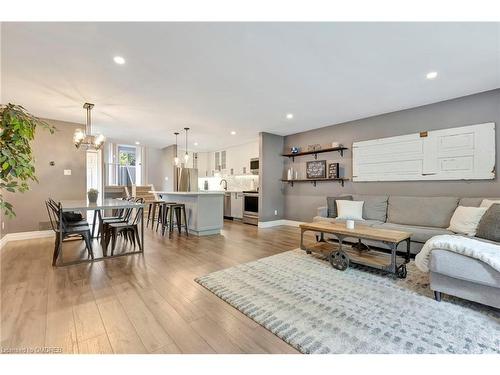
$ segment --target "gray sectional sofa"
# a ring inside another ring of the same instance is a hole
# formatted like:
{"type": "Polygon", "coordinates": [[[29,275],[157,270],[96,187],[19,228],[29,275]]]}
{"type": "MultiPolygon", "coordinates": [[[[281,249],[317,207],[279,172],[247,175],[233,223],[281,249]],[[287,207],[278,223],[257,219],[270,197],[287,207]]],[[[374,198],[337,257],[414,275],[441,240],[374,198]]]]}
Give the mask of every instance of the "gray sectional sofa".
{"type": "MultiPolygon", "coordinates": [[[[452,216],[457,206],[469,206],[478,207],[484,198],[428,197],[381,196],[352,194],[344,198],[365,202],[363,208],[363,220],[357,223],[377,228],[400,230],[412,233],[410,252],[415,255],[420,251],[425,242],[434,236],[444,234],[456,234],[447,230],[452,216]]],[[[430,270],[431,288],[435,293],[436,299],[440,300],[441,292],[488,305],[500,308],[500,273],[481,261],[445,250],[433,250],[431,254],[430,270]]],[[[335,216],[334,208],[318,207],[318,212],[312,221],[319,222],[341,222],[345,221],[328,216],[335,216]]],[[[385,247],[381,242],[362,241],[370,246],[385,247]]],[[[406,246],[403,242],[398,250],[404,252],[406,246]]],[[[356,243],[356,239],[345,239],[356,243]]],[[[477,241],[487,241],[478,238],[477,241]]],[[[486,198],[495,200],[500,198],[486,198]]]]}

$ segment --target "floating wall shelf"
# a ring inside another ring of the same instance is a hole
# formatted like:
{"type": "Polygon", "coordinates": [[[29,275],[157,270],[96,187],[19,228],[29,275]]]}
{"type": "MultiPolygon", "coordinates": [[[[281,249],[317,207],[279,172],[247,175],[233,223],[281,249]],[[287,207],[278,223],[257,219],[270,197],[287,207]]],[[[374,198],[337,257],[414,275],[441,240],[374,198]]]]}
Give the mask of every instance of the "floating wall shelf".
{"type": "Polygon", "coordinates": [[[347,147],[336,147],[334,148],[329,148],[311,151],[307,151],[295,153],[290,153],[282,154],[282,156],[290,158],[292,158],[292,161],[294,161],[294,158],[298,156],[313,155],[314,155],[315,159],[317,159],[317,155],[321,153],[332,152],[339,152],[341,157],[343,157],[344,151],[348,149],[347,147]]]}
{"type": "Polygon", "coordinates": [[[315,187],[317,182],[338,182],[343,186],[344,186],[344,182],[350,180],[347,178],[322,178],[320,179],[292,179],[294,180],[283,179],[280,181],[287,183],[289,183],[293,188],[293,184],[296,183],[308,182],[312,183],[315,187]]]}

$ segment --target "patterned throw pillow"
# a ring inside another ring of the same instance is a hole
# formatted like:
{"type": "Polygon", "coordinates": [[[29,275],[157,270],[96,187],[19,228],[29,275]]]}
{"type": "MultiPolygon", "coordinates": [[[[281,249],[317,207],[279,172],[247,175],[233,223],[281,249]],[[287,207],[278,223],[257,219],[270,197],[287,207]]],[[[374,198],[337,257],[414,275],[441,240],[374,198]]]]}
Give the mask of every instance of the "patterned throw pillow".
{"type": "Polygon", "coordinates": [[[497,242],[500,242],[500,204],[492,204],[483,216],[480,222],[476,233],[476,237],[485,239],[497,242]]]}

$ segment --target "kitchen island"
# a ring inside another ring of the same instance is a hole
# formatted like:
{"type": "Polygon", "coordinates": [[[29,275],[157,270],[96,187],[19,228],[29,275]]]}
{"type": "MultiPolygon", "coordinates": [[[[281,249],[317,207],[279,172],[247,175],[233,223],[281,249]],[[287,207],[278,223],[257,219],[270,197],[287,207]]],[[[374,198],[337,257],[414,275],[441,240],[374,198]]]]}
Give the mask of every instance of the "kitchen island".
{"type": "Polygon", "coordinates": [[[185,204],[186,209],[189,233],[195,235],[200,236],[220,234],[223,224],[223,207],[224,191],[192,192],[150,191],[166,202],[172,202],[185,204]]]}

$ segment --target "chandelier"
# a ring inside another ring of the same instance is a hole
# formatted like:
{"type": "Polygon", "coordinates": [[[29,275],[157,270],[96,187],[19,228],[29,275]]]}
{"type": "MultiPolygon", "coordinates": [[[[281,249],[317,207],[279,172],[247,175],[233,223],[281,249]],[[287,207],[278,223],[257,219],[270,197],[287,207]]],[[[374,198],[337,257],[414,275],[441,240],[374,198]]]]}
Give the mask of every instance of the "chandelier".
{"type": "Polygon", "coordinates": [[[104,145],[105,138],[102,134],[96,135],[92,135],[91,111],[95,104],[85,103],[82,107],[86,109],[86,125],[85,130],[80,129],[76,129],[73,138],[74,145],[78,148],[82,147],[87,150],[92,149],[98,150],[104,145]]]}

